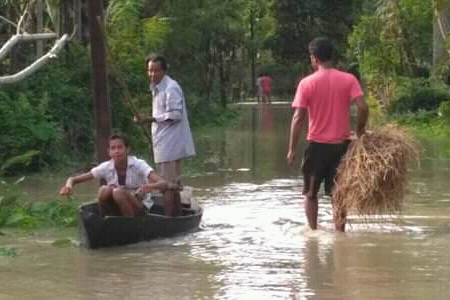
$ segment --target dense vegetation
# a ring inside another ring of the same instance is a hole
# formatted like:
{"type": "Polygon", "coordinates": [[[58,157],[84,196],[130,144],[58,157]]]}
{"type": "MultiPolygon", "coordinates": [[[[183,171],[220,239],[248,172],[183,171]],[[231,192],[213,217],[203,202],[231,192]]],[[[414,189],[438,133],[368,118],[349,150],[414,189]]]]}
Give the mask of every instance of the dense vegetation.
{"type": "MultiPolygon", "coordinates": [[[[288,101],[292,96],[297,80],[310,71],[307,44],[313,37],[321,35],[330,37],[338,50],[337,62],[339,66],[360,75],[367,91],[368,99],[380,114],[400,114],[427,111],[433,119],[438,114],[439,104],[450,99],[446,83],[448,75],[448,57],[433,66],[433,26],[435,10],[444,10],[445,1],[419,0],[378,1],[349,0],[343,1],[263,1],[259,0],[201,1],[147,1],[143,0],[123,1],[105,1],[106,12],[104,18],[110,73],[109,83],[112,106],[113,128],[126,132],[132,137],[134,145],[142,147],[147,142],[132,121],[130,101],[144,112],[150,111],[150,98],[143,60],[148,52],[159,52],[167,56],[170,64],[170,73],[181,82],[186,95],[192,126],[200,126],[213,122],[220,124],[227,121],[227,103],[253,97],[255,76],[260,72],[268,72],[274,79],[274,95],[288,101]]],[[[70,160],[89,160],[93,154],[92,85],[89,41],[84,34],[73,40],[58,58],[18,84],[3,86],[0,92],[0,105],[1,128],[0,162],[34,149],[39,152],[27,168],[36,170],[70,160]]],[[[35,59],[35,43],[16,46],[11,57],[0,62],[0,70],[6,74],[16,72],[35,59]]],[[[19,19],[22,11],[33,6],[36,1],[0,2],[0,8],[13,23],[19,19]]],[[[46,30],[61,30],[63,14],[57,23],[58,2],[49,1],[48,14],[44,15],[46,30]]],[[[33,9],[22,23],[25,31],[36,31],[33,9]]],[[[0,31],[4,41],[14,33],[15,28],[6,22],[1,22],[0,31]]],[[[85,33],[87,29],[87,18],[81,18],[80,31],[85,33]]],[[[445,109],[441,108],[441,117],[446,118],[445,109]]]]}
{"type": "MultiPolygon", "coordinates": [[[[229,103],[244,100],[253,100],[255,78],[259,72],[267,72],[273,77],[275,98],[289,101],[293,94],[298,80],[310,71],[307,44],[314,36],[329,36],[338,50],[337,65],[358,75],[364,85],[372,110],[372,121],[393,118],[422,132],[430,132],[449,138],[450,94],[448,86],[450,76],[447,37],[443,20],[448,19],[450,0],[383,0],[375,1],[355,0],[335,1],[193,0],[132,0],[128,1],[110,0],[105,2],[104,28],[107,39],[108,61],[110,66],[109,79],[113,128],[127,133],[135,146],[145,147],[146,140],[132,121],[131,102],[144,112],[150,112],[150,95],[143,61],[146,54],[158,51],[169,59],[169,73],[179,80],[185,92],[192,126],[199,127],[212,123],[223,124],[233,116],[228,107],[229,103]],[[132,98],[126,96],[125,85],[132,98]]],[[[0,177],[59,165],[64,161],[91,161],[93,151],[93,99],[90,56],[86,12],[82,11],[81,24],[76,24],[80,33],[56,59],[19,83],[2,86],[0,90],[0,177]]],[[[10,24],[17,23],[25,10],[30,9],[21,22],[24,31],[36,32],[35,1],[0,1],[0,40],[2,44],[18,30],[10,24]]],[[[11,54],[0,62],[0,75],[14,74],[33,61],[37,55],[35,42],[17,45],[11,54]]],[[[46,1],[48,11],[44,15],[44,30],[62,32],[67,25],[61,12],[64,5],[77,2],[86,5],[85,0],[46,1]]],[[[24,224],[35,224],[27,218],[42,208],[20,204],[11,211],[24,224]]],[[[3,185],[0,194],[0,208],[5,205],[6,189],[3,185]]],[[[47,209],[58,210],[72,209],[50,205],[47,209]]],[[[11,222],[0,215],[0,226],[11,222]]],[[[43,48],[49,49],[52,44],[46,41],[43,48]]],[[[71,224],[70,220],[54,222],[71,224]]]]}

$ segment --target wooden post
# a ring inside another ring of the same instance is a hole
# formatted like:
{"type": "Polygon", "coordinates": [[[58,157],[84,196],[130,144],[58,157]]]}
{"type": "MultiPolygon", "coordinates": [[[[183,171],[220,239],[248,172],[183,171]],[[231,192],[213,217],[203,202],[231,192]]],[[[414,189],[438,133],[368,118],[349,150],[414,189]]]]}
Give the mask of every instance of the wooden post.
{"type": "Polygon", "coordinates": [[[109,159],[108,152],[109,142],[109,138],[111,131],[111,114],[109,93],[108,86],[108,80],[106,64],[106,56],[104,40],[101,25],[98,20],[103,20],[103,0],[88,0],[88,12],[90,35],[92,67],[93,71],[94,107],[94,116],[96,157],[98,162],[101,162],[109,159]]]}

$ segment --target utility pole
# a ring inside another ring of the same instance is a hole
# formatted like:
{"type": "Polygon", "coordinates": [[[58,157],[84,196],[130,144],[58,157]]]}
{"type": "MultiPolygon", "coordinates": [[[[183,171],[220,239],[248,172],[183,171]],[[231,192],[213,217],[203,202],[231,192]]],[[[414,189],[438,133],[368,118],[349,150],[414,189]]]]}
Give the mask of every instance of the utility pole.
{"type": "Polygon", "coordinates": [[[99,163],[109,159],[108,151],[109,145],[109,137],[111,133],[111,113],[107,71],[105,46],[102,27],[103,17],[103,0],[88,0],[88,12],[90,36],[90,43],[92,63],[92,72],[94,96],[94,126],[95,142],[96,158],[99,163]]]}

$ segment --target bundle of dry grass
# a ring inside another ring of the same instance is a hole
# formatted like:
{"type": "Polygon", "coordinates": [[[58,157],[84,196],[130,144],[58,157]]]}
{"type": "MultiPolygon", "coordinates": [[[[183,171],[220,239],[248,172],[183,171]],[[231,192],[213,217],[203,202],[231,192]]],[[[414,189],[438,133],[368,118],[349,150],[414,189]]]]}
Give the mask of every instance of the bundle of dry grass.
{"type": "Polygon", "coordinates": [[[337,170],[336,182],[333,192],[333,202],[336,213],[345,211],[352,212],[362,216],[384,213],[392,214],[401,210],[406,189],[407,175],[407,162],[418,159],[418,143],[403,129],[395,125],[386,125],[362,136],[351,143],[337,170]]]}

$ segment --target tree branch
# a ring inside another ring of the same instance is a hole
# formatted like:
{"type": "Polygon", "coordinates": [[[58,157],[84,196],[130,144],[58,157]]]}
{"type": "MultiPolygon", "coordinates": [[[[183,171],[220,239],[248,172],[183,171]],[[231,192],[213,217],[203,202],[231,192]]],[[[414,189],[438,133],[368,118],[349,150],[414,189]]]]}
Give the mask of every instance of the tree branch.
{"type": "Polygon", "coordinates": [[[63,48],[69,39],[68,34],[64,34],[60,39],[55,42],[55,44],[50,51],[49,51],[44,55],[35,61],[30,65],[24,69],[17,73],[13,75],[4,76],[0,77],[0,85],[7,84],[11,84],[19,81],[30,75],[36,71],[41,67],[46,64],[49,60],[56,57],[57,55],[63,48]]]}
{"type": "Polygon", "coordinates": [[[0,20],[2,20],[7,23],[13,26],[13,27],[17,28],[17,25],[12,21],[1,15],[0,16],[0,20]]]}
{"type": "Polygon", "coordinates": [[[17,22],[16,34],[20,34],[21,29],[25,34],[27,32],[21,28],[22,26],[22,22],[23,22],[25,17],[28,13],[28,11],[29,3],[25,5],[24,11],[23,13],[19,19],[18,24],[17,22]]]}
{"type": "Polygon", "coordinates": [[[0,50],[0,61],[4,57],[17,42],[22,41],[44,40],[45,39],[53,39],[57,37],[56,33],[39,33],[35,34],[17,34],[12,36],[3,46],[0,50]]]}

